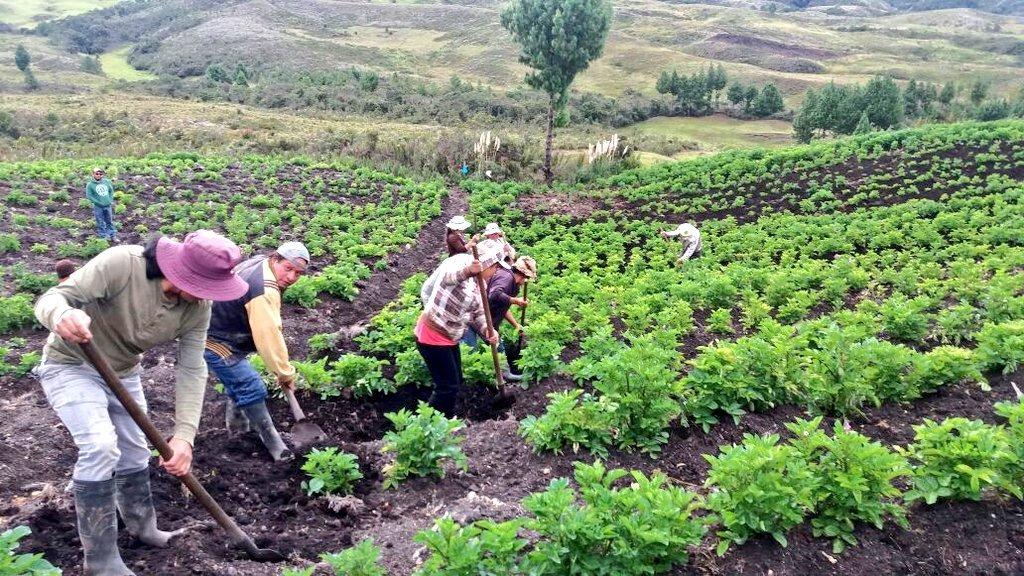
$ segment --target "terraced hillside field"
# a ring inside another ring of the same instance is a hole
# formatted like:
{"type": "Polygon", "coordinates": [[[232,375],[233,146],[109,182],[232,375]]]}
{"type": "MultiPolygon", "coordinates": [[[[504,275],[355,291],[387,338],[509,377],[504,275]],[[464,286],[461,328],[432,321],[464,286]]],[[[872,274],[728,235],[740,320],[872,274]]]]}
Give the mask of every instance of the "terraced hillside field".
{"type": "MultiPolygon", "coordinates": [[[[318,272],[291,296],[284,320],[305,381],[301,399],[338,448],[357,457],[361,474],[349,499],[304,493],[302,461],[270,465],[254,437],[231,437],[223,427],[223,396],[210,387],[196,452],[197,475],[254,536],[288,550],[290,567],[332,573],[320,557],[372,537],[388,574],[457,574],[454,558],[490,565],[497,573],[632,573],[638,565],[671,574],[1015,574],[1024,570],[1024,506],[1019,498],[1024,436],[1012,382],[1019,381],[1024,333],[1024,243],[1024,122],[946,125],[774,151],[738,152],[622,174],[590,186],[554,189],[469,180],[451,188],[342,167],[262,158],[154,157],[113,162],[130,237],[159,228],[174,234],[205,224],[222,230],[256,251],[286,238],[303,238],[318,250],[318,272]],[[381,450],[394,426],[386,415],[428,397],[429,381],[412,341],[423,273],[440,260],[444,219],[462,211],[476,224],[498,219],[520,251],[537,258],[541,277],[530,288],[523,364],[528,382],[511,408],[491,404],[490,354],[462,350],[468,390],[459,409],[466,469],[448,465],[444,478],[412,478],[385,490],[395,456],[381,450]],[[678,248],[657,233],[681,221],[695,221],[703,232],[704,253],[681,266],[674,263],[678,248]],[[628,480],[583,464],[599,460],[607,467],[636,471],[628,480]]],[[[55,255],[90,256],[88,212],[77,207],[77,187],[86,163],[0,164],[7,205],[0,242],[6,250],[3,312],[6,374],[0,382],[0,516],[34,531],[22,544],[76,575],[79,555],[66,485],[74,457],[72,445],[26,370],[43,336],[26,311],[55,255]]],[[[162,475],[155,484],[163,521],[195,527],[178,548],[154,553],[122,537],[127,563],[145,574],[281,574],[285,566],[252,563],[224,549],[198,506],[185,498],[172,480],[162,475]]],[[[159,350],[144,359],[151,410],[164,427],[169,421],[173,350],[159,350]]],[[[275,418],[288,423],[284,402],[274,402],[275,418]]]]}

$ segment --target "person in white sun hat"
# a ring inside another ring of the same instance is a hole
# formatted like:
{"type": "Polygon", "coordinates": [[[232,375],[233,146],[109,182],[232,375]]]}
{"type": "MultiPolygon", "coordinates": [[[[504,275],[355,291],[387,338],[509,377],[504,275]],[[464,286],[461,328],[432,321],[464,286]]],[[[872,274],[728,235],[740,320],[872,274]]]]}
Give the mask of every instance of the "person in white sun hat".
{"type": "Polygon", "coordinates": [[[701,233],[693,223],[687,222],[679,225],[676,229],[668,231],[662,231],[662,236],[666,238],[679,238],[683,245],[683,250],[677,262],[681,263],[700,256],[702,248],[701,233]]]}
{"type": "Polygon", "coordinates": [[[510,264],[515,261],[517,253],[515,249],[508,242],[503,231],[495,221],[487,224],[483,232],[484,237],[499,243],[502,247],[506,262],[510,264]]]}
{"type": "Polygon", "coordinates": [[[470,228],[471,224],[463,215],[457,215],[447,222],[446,241],[449,257],[458,254],[468,253],[467,242],[464,232],[470,228]]]}

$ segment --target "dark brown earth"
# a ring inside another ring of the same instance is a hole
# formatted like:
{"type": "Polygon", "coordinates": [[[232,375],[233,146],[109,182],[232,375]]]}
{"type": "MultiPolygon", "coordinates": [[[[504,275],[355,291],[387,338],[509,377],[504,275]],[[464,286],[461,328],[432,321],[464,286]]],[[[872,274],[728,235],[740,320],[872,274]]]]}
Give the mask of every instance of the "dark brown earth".
{"type": "MultiPolygon", "coordinates": [[[[208,489],[255,539],[287,552],[291,567],[315,563],[320,552],[336,552],[368,536],[383,548],[382,558],[392,575],[410,574],[422,554],[412,535],[446,512],[462,522],[484,517],[504,519],[523,513],[519,503],[525,495],[542,489],[554,478],[571,474],[573,459],[592,460],[591,454],[534,454],[517,435],[518,419],[544,412],[547,393],[573,386],[565,376],[556,376],[520,393],[518,402],[506,411],[494,411],[489,403],[491,390],[469,390],[461,410],[467,417],[463,448],[470,460],[467,472],[452,470],[444,480],[414,479],[393,490],[381,490],[380,471],[385,462],[378,452],[388,424],[382,414],[427,398],[427,389],[405,388],[392,395],[358,402],[344,398],[326,402],[310,396],[300,398],[314,420],[326,430],[332,444],[359,456],[364,477],[355,490],[363,510],[333,512],[325,499],[310,499],[302,493],[300,462],[270,463],[255,436],[230,437],[223,426],[223,396],[211,390],[205,404],[202,429],[196,445],[195,472],[208,489]]],[[[1018,501],[986,500],[911,507],[911,530],[858,528],[861,545],[834,556],[830,541],[812,538],[806,525],[791,531],[785,550],[769,539],[756,539],[718,559],[709,539],[672,573],[681,574],[806,576],[811,575],[1024,575],[1024,506],[1018,501]]],[[[24,523],[34,530],[21,549],[42,552],[70,576],[78,576],[80,554],[71,499],[65,491],[76,454],[70,440],[33,379],[0,379],[0,528],[24,523]]],[[[184,496],[175,479],[156,472],[154,486],[160,519],[165,526],[194,528],[173,549],[147,549],[122,533],[123,557],[139,574],[278,575],[284,565],[254,563],[223,547],[222,535],[199,506],[184,496]]],[[[297,348],[308,333],[327,332],[367,320],[397,293],[402,280],[415,271],[426,269],[441,249],[443,221],[465,205],[458,190],[446,203],[444,215],[423,229],[418,244],[393,261],[389,269],[375,274],[352,303],[336,302],[314,313],[288,309],[285,320],[297,348]]],[[[659,459],[613,451],[607,465],[647,471],[662,470],[681,485],[700,491],[708,466],[700,454],[715,454],[718,446],[739,441],[745,433],[785,432],[784,423],[802,415],[800,407],[786,406],[745,417],[739,425],[724,422],[707,433],[675,425],[659,459]]],[[[1024,369],[1008,376],[991,375],[992,392],[961,384],[911,404],[882,406],[851,422],[852,427],[888,444],[905,444],[913,438],[911,426],[926,418],[940,419],[952,415],[993,420],[992,403],[1013,398],[1012,381],[1024,378],[1024,369]]],[[[173,406],[173,348],[150,352],[143,363],[150,410],[160,428],[168,430],[173,406]]],[[[282,430],[291,425],[284,402],[272,401],[275,418],[282,430]]],[[[699,329],[687,343],[689,357],[712,337],[699,329]]],[[[43,333],[27,333],[32,345],[40,343],[43,333]]]]}

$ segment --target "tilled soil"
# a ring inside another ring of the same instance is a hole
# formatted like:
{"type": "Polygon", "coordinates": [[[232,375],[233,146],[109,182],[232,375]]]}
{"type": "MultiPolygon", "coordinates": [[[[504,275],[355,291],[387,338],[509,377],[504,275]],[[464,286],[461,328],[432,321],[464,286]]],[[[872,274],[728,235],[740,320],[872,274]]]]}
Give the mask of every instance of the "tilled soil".
{"type": "MultiPolygon", "coordinates": [[[[411,537],[445,513],[465,522],[484,517],[504,520],[522,513],[520,498],[545,488],[552,478],[571,475],[573,459],[592,460],[590,454],[534,454],[517,434],[518,418],[543,411],[546,393],[570,384],[556,377],[520,394],[519,402],[506,412],[489,409],[490,390],[471,390],[462,409],[469,417],[463,448],[469,459],[468,471],[451,470],[445,479],[414,479],[393,490],[381,490],[380,471],[386,460],[378,453],[387,424],[382,413],[414,404],[428,395],[426,389],[406,388],[394,395],[365,402],[301,399],[313,417],[327,432],[331,443],[359,456],[364,477],[355,491],[357,510],[333,510],[326,498],[309,499],[299,487],[304,477],[297,462],[275,464],[269,461],[255,435],[230,436],[223,427],[223,396],[209,392],[196,452],[196,473],[209,490],[252,536],[289,554],[292,566],[316,562],[320,552],[338,551],[368,536],[383,548],[383,560],[393,575],[410,574],[423,553],[411,537]]],[[[758,538],[718,559],[709,539],[674,574],[802,575],[879,574],[1024,574],[1024,508],[1019,501],[985,501],[914,505],[910,510],[910,532],[891,524],[880,530],[862,526],[856,534],[862,544],[835,556],[828,540],[812,538],[806,524],[792,531],[785,550],[768,538],[758,538]]],[[[75,457],[70,440],[33,381],[4,382],[0,437],[4,446],[0,467],[8,468],[0,494],[3,525],[26,524],[34,530],[23,549],[42,552],[70,575],[78,575],[79,550],[70,495],[64,492],[75,457]]],[[[121,541],[126,561],[141,574],[234,574],[277,575],[283,566],[251,562],[224,547],[221,533],[170,476],[157,472],[154,484],[162,524],[194,527],[173,549],[156,550],[140,546],[124,533],[121,541]]],[[[789,406],[746,416],[739,425],[724,422],[709,433],[673,426],[670,440],[657,460],[644,455],[614,452],[607,465],[649,471],[659,469],[684,486],[699,490],[709,466],[700,454],[717,454],[717,446],[739,441],[744,434],[785,433],[784,423],[802,415],[801,408],[789,406]]],[[[966,385],[952,387],[910,405],[884,405],[851,422],[853,427],[886,443],[905,444],[914,438],[911,426],[926,418],[938,419],[955,415],[994,421],[992,403],[1014,397],[1010,382],[1024,377],[1024,370],[1008,376],[993,376],[991,393],[966,385]]],[[[166,363],[146,362],[147,394],[158,426],[167,429],[172,408],[173,367],[166,363]]],[[[273,402],[276,421],[284,431],[290,423],[283,401],[273,402]]]]}

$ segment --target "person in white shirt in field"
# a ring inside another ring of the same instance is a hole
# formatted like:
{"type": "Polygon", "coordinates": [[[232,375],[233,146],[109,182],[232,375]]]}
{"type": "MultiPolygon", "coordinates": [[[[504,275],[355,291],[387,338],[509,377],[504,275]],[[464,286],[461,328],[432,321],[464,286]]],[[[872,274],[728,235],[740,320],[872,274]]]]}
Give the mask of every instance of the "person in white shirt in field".
{"type": "Polygon", "coordinates": [[[693,224],[688,222],[680,224],[675,230],[666,231],[662,231],[662,236],[666,238],[679,238],[683,245],[683,250],[677,261],[681,263],[700,256],[702,248],[701,235],[699,229],[693,224]]]}

